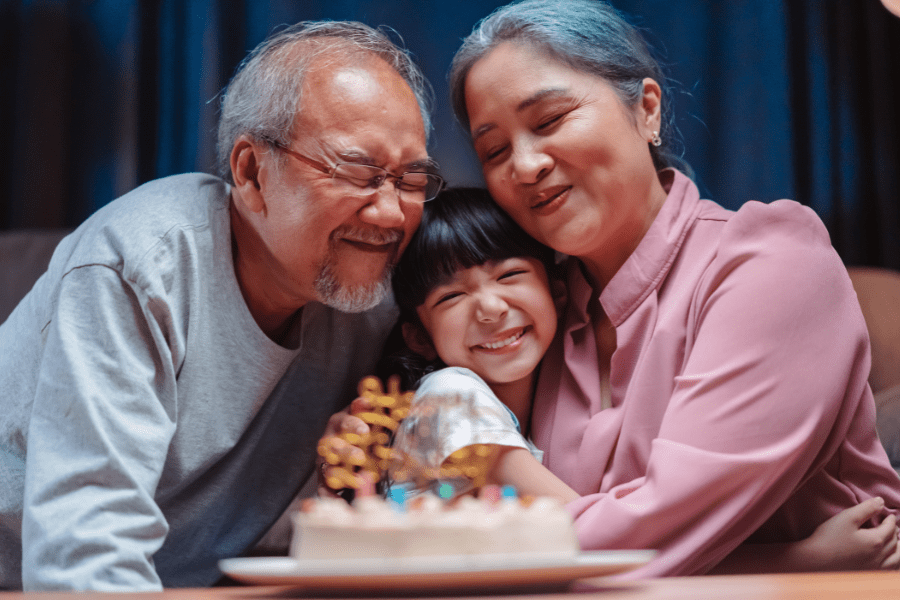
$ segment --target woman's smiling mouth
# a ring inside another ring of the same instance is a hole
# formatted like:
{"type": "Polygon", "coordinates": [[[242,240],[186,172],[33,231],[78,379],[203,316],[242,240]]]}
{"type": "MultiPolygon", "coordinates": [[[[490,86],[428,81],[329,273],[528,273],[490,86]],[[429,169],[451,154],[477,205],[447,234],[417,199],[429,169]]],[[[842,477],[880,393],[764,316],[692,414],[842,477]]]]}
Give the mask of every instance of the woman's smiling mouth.
{"type": "Polygon", "coordinates": [[[562,186],[541,193],[533,200],[530,207],[534,211],[540,213],[554,210],[567,196],[567,192],[571,191],[571,186],[562,186]]]}

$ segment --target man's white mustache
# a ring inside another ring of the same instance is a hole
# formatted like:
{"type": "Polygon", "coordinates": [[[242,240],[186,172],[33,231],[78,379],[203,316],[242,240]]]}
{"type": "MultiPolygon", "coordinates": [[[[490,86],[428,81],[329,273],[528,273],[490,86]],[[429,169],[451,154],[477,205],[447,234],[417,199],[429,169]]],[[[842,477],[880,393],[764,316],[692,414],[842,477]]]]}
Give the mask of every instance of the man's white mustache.
{"type": "Polygon", "coordinates": [[[346,227],[336,230],[332,237],[335,239],[341,239],[373,245],[384,245],[398,243],[403,239],[403,233],[397,230],[363,229],[352,227],[346,227]]]}

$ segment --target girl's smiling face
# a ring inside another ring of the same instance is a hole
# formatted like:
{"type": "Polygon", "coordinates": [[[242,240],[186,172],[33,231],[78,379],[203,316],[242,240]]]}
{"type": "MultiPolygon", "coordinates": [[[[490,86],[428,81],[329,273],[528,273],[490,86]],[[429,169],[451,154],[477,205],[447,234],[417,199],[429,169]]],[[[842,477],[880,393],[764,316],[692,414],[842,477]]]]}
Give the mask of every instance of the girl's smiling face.
{"type": "Polygon", "coordinates": [[[434,288],[417,309],[418,316],[438,355],[447,365],[468,368],[483,378],[489,385],[514,383],[531,376],[550,344],[556,332],[557,316],[546,269],[538,259],[518,257],[487,263],[456,272],[450,280],[434,288]]]}

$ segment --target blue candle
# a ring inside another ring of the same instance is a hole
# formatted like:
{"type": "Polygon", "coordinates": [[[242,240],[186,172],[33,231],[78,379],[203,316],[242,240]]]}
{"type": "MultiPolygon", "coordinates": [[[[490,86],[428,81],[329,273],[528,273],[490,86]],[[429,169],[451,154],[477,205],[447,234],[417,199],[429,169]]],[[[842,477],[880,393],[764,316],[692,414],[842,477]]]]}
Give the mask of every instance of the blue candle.
{"type": "Polygon", "coordinates": [[[395,510],[399,512],[406,512],[406,492],[403,488],[393,487],[390,490],[390,499],[393,501],[392,504],[395,510]]]}
{"type": "Polygon", "coordinates": [[[504,485],[501,489],[501,498],[506,499],[517,499],[517,493],[515,487],[511,485],[504,485]]]}

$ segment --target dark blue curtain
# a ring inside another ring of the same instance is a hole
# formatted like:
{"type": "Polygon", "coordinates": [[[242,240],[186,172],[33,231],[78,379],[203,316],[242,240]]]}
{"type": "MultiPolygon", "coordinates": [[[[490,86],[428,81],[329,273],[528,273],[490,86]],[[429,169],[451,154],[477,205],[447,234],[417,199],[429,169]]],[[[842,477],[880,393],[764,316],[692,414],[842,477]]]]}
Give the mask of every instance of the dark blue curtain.
{"type": "MultiPolygon", "coordinates": [[[[431,149],[452,184],[480,183],[478,167],[447,105],[446,71],[455,49],[474,23],[502,1],[363,0],[0,0],[0,229],[74,226],[99,207],[148,179],[186,171],[213,171],[217,95],[245,53],[280,25],[308,19],[352,19],[395,28],[418,59],[436,90],[435,133],[431,149]]],[[[751,199],[767,201],[788,196],[812,207],[827,225],[846,263],[900,267],[900,21],[875,0],[613,0],[613,4],[647,33],[671,75],[673,100],[685,154],[703,194],[732,209],[751,199]]]]}

